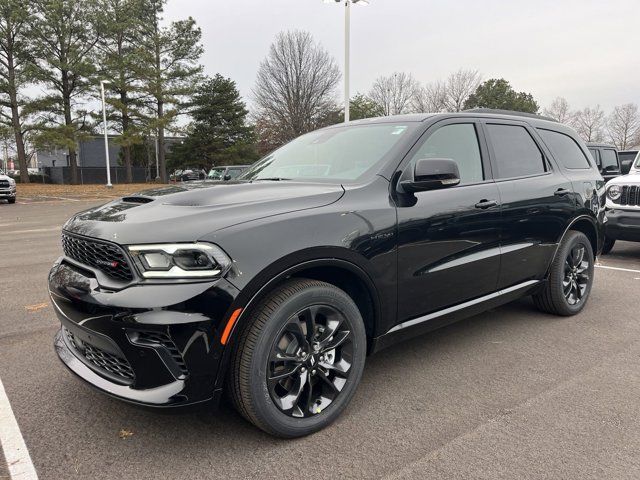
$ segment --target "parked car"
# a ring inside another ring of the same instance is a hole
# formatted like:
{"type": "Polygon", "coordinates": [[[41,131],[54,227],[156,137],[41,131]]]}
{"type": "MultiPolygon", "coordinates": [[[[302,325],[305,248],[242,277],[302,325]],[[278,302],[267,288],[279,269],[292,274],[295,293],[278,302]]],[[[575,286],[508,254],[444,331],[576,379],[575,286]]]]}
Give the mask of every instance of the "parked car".
{"type": "MultiPolygon", "coordinates": [[[[633,167],[629,174],[615,178],[606,184],[606,215],[607,219],[605,233],[605,240],[602,253],[607,254],[612,250],[617,240],[640,242],[640,175],[634,172],[633,167]]],[[[637,168],[637,159],[633,165],[637,168]]]]}
{"type": "MultiPolygon", "coordinates": [[[[637,165],[636,159],[638,156],[639,150],[627,150],[625,151],[619,151],[618,154],[621,163],[622,173],[625,174],[630,173],[631,169],[634,164],[637,165]]],[[[638,170],[636,167],[635,171],[637,174],[638,170]]]]}
{"type": "Polygon", "coordinates": [[[616,148],[612,145],[595,143],[586,143],[592,156],[596,163],[601,174],[606,181],[610,180],[618,176],[622,175],[622,169],[616,148]]]}
{"type": "Polygon", "coordinates": [[[7,175],[0,171],[0,200],[7,200],[9,204],[15,204],[17,195],[16,192],[16,183],[15,179],[7,175]]]}
{"type": "Polygon", "coordinates": [[[174,182],[181,182],[203,180],[206,176],[206,172],[202,169],[197,168],[193,167],[188,167],[188,168],[176,170],[173,174],[170,175],[170,180],[174,182]]]}
{"type": "Polygon", "coordinates": [[[62,326],[54,341],[59,358],[73,373],[104,392],[127,401],[157,407],[186,405],[219,398],[226,388],[239,413],[269,434],[287,437],[307,435],[329,425],[345,410],[360,381],[366,356],[392,344],[530,294],[541,311],[564,316],[578,314],[588,301],[594,277],[594,260],[603,243],[604,183],[585,145],[571,128],[533,116],[460,113],[387,117],[333,126],[302,136],[260,160],[231,185],[220,182],[191,183],[142,192],[75,215],[63,226],[63,256],[56,261],[49,275],[50,298],[62,326]]]}
{"type": "Polygon", "coordinates": [[[207,180],[222,180],[226,181],[235,179],[248,169],[251,165],[233,165],[231,166],[220,166],[214,167],[209,171],[207,176],[207,180]]]}

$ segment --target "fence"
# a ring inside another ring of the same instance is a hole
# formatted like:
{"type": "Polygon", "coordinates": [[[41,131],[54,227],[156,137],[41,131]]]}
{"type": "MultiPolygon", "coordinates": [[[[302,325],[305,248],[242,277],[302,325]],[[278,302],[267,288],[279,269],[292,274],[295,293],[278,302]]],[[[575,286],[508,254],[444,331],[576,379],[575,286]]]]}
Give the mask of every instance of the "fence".
{"type": "MultiPolygon", "coordinates": [[[[107,184],[106,167],[78,167],[78,183],[83,184],[107,184]]],[[[51,180],[55,184],[71,184],[71,168],[67,166],[63,167],[44,167],[44,172],[51,180]]],[[[155,179],[155,172],[145,167],[132,167],[133,183],[143,183],[155,179]]],[[[110,167],[111,181],[113,184],[124,183],[126,178],[126,171],[125,167],[110,167]]]]}

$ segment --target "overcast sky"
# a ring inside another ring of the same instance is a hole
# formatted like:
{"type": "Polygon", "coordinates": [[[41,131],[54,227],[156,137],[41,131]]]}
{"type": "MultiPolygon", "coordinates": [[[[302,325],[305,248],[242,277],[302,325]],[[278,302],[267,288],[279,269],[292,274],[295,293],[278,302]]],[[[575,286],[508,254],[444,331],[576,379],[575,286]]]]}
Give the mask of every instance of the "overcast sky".
{"type": "MultiPolygon", "coordinates": [[[[640,0],[371,0],[371,6],[352,8],[352,74],[351,91],[366,93],[376,76],[401,71],[411,72],[422,83],[444,78],[460,68],[479,70],[484,78],[505,77],[516,90],[530,92],[544,108],[557,96],[564,96],[573,108],[599,104],[607,111],[614,105],[631,102],[640,103],[640,0]]],[[[290,29],[308,30],[343,66],[344,56],[344,4],[325,4],[320,0],[169,0],[164,18],[172,20],[193,16],[202,29],[205,54],[202,60],[207,74],[221,73],[236,81],[243,95],[249,99],[258,67],[278,31],[290,29]]]]}

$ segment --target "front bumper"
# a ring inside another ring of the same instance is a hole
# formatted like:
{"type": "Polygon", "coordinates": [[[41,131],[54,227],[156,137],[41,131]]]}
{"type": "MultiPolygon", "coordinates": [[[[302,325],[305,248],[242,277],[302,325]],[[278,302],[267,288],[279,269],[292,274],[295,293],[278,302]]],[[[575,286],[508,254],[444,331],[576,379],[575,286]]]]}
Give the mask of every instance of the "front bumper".
{"type": "Polygon", "coordinates": [[[103,392],[126,401],[151,406],[181,406],[215,399],[221,390],[218,373],[224,347],[219,340],[230,308],[239,291],[224,279],[203,283],[163,284],[147,285],[135,284],[116,291],[101,286],[91,270],[77,265],[63,257],[55,263],[49,275],[49,292],[54,309],[61,323],[61,328],[54,340],[55,349],[60,359],[74,374],[103,392]]]}
{"type": "Polygon", "coordinates": [[[15,187],[12,187],[8,188],[0,188],[0,199],[8,199],[15,198],[16,196],[16,189],[15,187]]]}
{"type": "Polygon", "coordinates": [[[640,210],[623,210],[615,209],[607,209],[606,215],[607,219],[605,231],[606,237],[612,239],[640,242],[640,210]]]}

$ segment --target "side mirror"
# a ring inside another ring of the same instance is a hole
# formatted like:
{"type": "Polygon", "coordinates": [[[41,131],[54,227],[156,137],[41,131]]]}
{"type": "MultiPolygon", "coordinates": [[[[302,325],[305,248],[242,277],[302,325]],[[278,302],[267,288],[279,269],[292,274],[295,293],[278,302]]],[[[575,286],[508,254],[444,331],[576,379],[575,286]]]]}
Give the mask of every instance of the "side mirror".
{"type": "Polygon", "coordinates": [[[224,181],[228,181],[231,180],[231,175],[227,174],[225,174],[223,178],[224,181]]]}
{"type": "Polygon", "coordinates": [[[421,159],[416,161],[413,172],[409,171],[408,178],[404,178],[405,174],[402,175],[399,184],[403,191],[409,193],[446,188],[458,185],[460,182],[460,176],[458,167],[455,161],[451,159],[437,158],[431,159],[421,159]]]}

